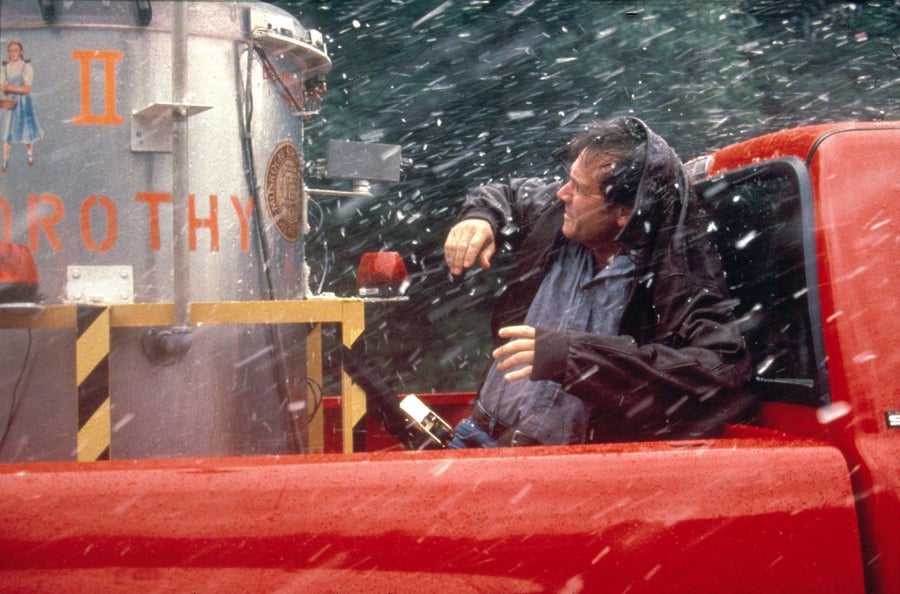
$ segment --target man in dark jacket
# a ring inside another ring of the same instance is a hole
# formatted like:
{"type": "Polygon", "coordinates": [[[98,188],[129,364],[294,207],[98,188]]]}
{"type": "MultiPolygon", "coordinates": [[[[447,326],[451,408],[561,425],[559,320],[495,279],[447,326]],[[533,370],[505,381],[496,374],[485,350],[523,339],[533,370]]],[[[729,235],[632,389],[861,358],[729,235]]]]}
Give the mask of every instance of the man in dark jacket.
{"type": "Polygon", "coordinates": [[[516,249],[516,260],[495,303],[492,324],[494,359],[484,376],[470,417],[459,424],[451,447],[478,447],[688,438],[713,435],[745,411],[750,403],[742,388],[749,377],[749,358],[729,301],[720,263],[680,160],[665,142],[636,117],[596,123],[555,155],[570,173],[567,182],[550,184],[535,179],[513,180],[509,185],[493,184],[480,187],[466,196],[460,221],[452,229],[445,244],[445,257],[452,273],[458,275],[476,262],[489,269],[498,235],[516,249]]]}

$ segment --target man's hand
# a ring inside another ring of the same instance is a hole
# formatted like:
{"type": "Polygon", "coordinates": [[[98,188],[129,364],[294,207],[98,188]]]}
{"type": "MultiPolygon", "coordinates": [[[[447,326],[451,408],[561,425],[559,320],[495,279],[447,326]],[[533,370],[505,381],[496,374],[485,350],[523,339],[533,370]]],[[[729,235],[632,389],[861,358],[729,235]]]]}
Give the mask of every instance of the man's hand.
{"type": "Polygon", "coordinates": [[[498,370],[503,371],[522,366],[520,368],[505,374],[504,379],[508,381],[514,381],[530,377],[534,360],[535,342],[535,328],[528,326],[512,326],[499,329],[499,336],[503,338],[512,338],[509,342],[493,351],[492,356],[496,359],[502,359],[497,365],[498,370]]]}
{"type": "Polygon", "coordinates": [[[473,265],[478,258],[483,269],[489,269],[491,259],[495,251],[495,245],[492,227],[488,222],[482,219],[467,219],[456,224],[449,233],[444,246],[445,259],[452,275],[458,276],[473,265]]]}

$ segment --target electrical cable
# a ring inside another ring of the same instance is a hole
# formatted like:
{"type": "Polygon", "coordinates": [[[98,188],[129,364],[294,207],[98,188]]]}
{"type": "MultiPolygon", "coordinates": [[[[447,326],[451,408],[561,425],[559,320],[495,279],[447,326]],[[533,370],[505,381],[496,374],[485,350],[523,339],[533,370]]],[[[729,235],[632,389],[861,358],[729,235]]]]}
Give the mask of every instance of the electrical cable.
{"type": "Polygon", "coordinates": [[[310,243],[317,243],[322,247],[322,270],[321,275],[315,295],[321,295],[329,270],[328,260],[329,254],[327,238],[324,233],[324,223],[325,217],[324,212],[320,204],[313,199],[309,199],[307,203],[315,206],[318,212],[318,217],[314,232],[310,232],[311,239],[316,239],[316,233],[322,234],[318,242],[314,241],[310,243]]]}
{"type": "MultiPolygon", "coordinates": [[[[304,90],[299,102],[284,82],[263,49],[252,41],[259,29],[254,29],[250,36],[251,40],[246,52],[246,77],[242,77],[240,55],[236,61],[238,71],[236,81],[246,80],[242,89],[238,83],[238,93],[241,103],[240,133],[246,180],[250,192],[255,204],[260,204],[260,191],[256,168],[252,136],[252,126],[254,113],[253,90],[253,57],[258,57],[268,78],[274,81],[300,115],[309,115],[302,110],[307,96],[304,90]]],[[[289,439],[293,451],[300,453],[305,449],[302,438],[304,433],[291,412],[292,397],[289,381],[290,375],[286,365],[284,339],[278,326],[266,325],[266,339],[274,354],[274,370],[278,394],[284,404],[289,431],[289,439]]],[[[261,263],[262,275],[261,279],[268,301],[276,300],[275,288],[270,265],[271,253],[261,216],[257,213],[254,219],[257,239],[255,243],[261,263]]],[[[319,229],[324,221],[324,214],[316,203],[319,214],[319,229]]],[[[326,264],[319,288],[320,293],[328,270],[326,264]]],[[[311,95],[314,99],[320,95],[317,87],[311,95]]],[[[319,404],[315,405],[317,410],[321,403],[321,387],[319,387],[319,404]]],[[[303,285],[304,292],[309,290],[306,281],[303,285]]],[[[324,247],[327,262],[327,242],[324,247]]]]}
{"type": "MultiPolygon", "coordinates": [[[[264,50],[251,42],[246,53],[246,75],[244,87],[239,89],[239,94],[242,101],[241,135],[246,181],[255,204],[259,204],[260,187],[257,175],[252,137],[252,127],[254,111],[252,79],[253,69],[253,56],[258,57],[268,77],[274,80],[300,115],[304,115],[302,103],[298,102],[269,60],[264,50]]],[[[303,433],[291,411],[292,396],[289,384],[289,374],[284,356],[285,351],[283,335],[277,326],[266,325],[267,341],[274,354],[274,369],[279,396],[284,404],[290,429],[289,438],[293,451],[300,453],[304,450],[303,433]]],[[[276,300],[275,288],[270,265],[271,257],[270,249],[261,216],[254,216],[257,240],[255,244],[259,254],[263,274],[262,281],[268,300],[276,300]]],[[[324,221],[324,215],[320,206],[316,204],[319,214],[319,229],[324,221]]],[[[319,293],[324,283],[327,267],[326,263],[319,289],[319,293]]],[[[239,69],[237,80],[244,78],[239,69]]],[[[327,242],[324,246],[327,263],[327,242]]],[[[319,388],[319,402],[321,402],[321,388],[319,388]]],[[[309,289],[304,282],[304,292],[309,289]]],[[[240,58],[237,63],[240,70],[240,58]]],[[[251,39],[256,35],[253,31],[251,39]]]]}
{"type": "Polygon", "coordinates": [[[307,416],[310,422],[318,412],[322,405],[323,401],[323,388],[317,381],[312,378],[307,377],[307,385],[313,395],[313,406],[307,416]]]}
{"type": "MultiPolygon", "coordinates": [[[[321,99],[324,95],[324,83],[320,81],[320,88],[307,93],[304,80],[304,89],[300,93],[300,101],[298,101],[294,94],[281,77],[276,69],[272,64],[264,50],[258,46],[254,46],[258,54],[268,76],[277,83],[286,97],[290,102],[299,114],[305,116],[313,114],[318,111],[318,105],[314,105],[312,110],[304,110],[307,100],[311,99],[313,103],[321,99]]],[[[262,31],[266,30],[259,28],[253,32],[262,31]]]]}
{"type": "MultiPolygon", "coordinates": [[[[247,59],[245,85],[242,89],[239,84],[239,94],[242,101],[242,116],[239,120],[241,127],[240,132],[246,182],[255,205],[260,205],[258,181],[252,139],[252,124],[254,112],[252,85],[253,60],[254,52],[251,44],[246,53],[247,59]]],[[[283,357],[284,345],[277,327],[266,325],[265,330],[266,341],[270,347],[274,358],[273,362],[277,392],[286,412],[286,419],[289,429],[288,435],[292,451],[300,454],[303,450],[301,432],[292,418],[290,410],[291,397],[288,385],[288,375],[283,357]]],[[[270,263],[270,252],[261,218],[258,214],[254,218],[257,239],[255,243],[259,255],[261,272],[261,281],[266,298],[272,302],[276,298],[270,263]]],[[[240,55],[236,61],[238,71],[236,80],[241,81],[240,62],[240,55]]]]}
{"type": "Polygon", "coordinates": [[[291,103],[297,112],[303,113],[303,106],[302,102],[298,102],[296,98],[284,82],[270,61],[265,51],[258,47],[254,47],[259,56],[265,70],[268,76],[277,83],[286,97],[291,103]]]}

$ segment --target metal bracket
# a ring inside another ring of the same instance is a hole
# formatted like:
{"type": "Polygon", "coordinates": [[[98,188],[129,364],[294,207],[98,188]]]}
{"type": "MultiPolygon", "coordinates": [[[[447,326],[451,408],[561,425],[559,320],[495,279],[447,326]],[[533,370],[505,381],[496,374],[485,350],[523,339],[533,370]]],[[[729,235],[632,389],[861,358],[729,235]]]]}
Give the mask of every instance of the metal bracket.
{"type": "Polygon", "coordinates": [[[325,169],[328,177],[348,179],[393,182],[399,181],[402,167],[401,152],[401,147],[397,145],[334,140],[327,139],[325,169]]]}
{"type": "Polygon", "coordinates": [[[173,121],[176,114],[185,117],[190,117],[208,110],[213,106],[199,105],[177,104],[169,102],[156,102],[140,110],[133,111],[131,118],[131,152],[172,152],[173,121]]]}
{"type": "Polygon", "coordinates": [[[66,301],[73,303],[105,304],[134,303],[133,268],[129,265],[114,265],[112,266],[69,266],[67,270],[66,301]]]}

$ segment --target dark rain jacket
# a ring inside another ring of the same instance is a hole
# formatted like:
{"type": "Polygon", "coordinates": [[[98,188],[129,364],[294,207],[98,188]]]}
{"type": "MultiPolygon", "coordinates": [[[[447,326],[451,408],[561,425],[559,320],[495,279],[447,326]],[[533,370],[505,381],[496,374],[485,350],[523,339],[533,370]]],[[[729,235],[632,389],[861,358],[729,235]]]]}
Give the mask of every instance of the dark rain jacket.
{"type": "MultiPolygon", "coordinates": [[[[592,404],[590,441],[620,441],[698,437],[717,434],[725,424],[743,416],[753,401],[744,387],[749,378],[750,360],[728,297],[720,261],[711,243],[705,221],[678,157],[661,138],[647,128],[647,157],[632,216],[617,237],[637,266],[617,336],[536,329],[535,359],[531,379],[556,381],[567,392],[592,404]]],[[[564,204],[554,197],[561,183],[547,185],[537,179],[518,179],[507,185],[493,184],[480,187],[466,197],[461,218],[483,218],[492,224],[498,244],[508,242],[516,251],[514,263],[495,302],[491,328],[495,346],[502,342],[497,333],[500,327],[521,324],[534,297],[556,254],[567,241],[561,233],[564,204]]]]}

